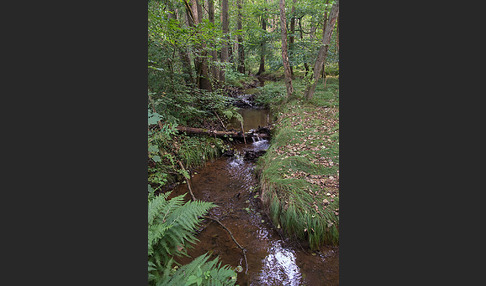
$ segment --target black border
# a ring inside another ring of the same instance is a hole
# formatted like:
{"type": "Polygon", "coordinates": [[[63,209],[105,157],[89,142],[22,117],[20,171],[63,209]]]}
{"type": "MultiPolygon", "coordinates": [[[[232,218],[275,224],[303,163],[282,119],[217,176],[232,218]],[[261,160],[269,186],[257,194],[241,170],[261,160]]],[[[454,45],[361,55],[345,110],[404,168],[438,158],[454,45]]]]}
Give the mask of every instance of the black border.
{"type": "MultiPolygon", "coordinates": [[[[481,200],[474,197],[482,192],[483,181],[472,181],[476,177],[481,178],[481,156],[483,122],[482,113],[482,57],[484,48],[476,39],[482,39],[481,9],[460,4],[379,2],[341,1],[340,7],[340,284],[404,285],[451,283],[462,284],[482,273],[477,262],[466,255],[477,253],[477,230],[481,230],[481,200]]],[[[147,19],[146,2],[98,2],[80,2],[66,8],[64,1],[57,6],[31,3],[6,10],[18,20],[7,25],[4,55],[11,60],[5,67],[10,76],[3,81],[4,97],[12,101],[1,106],[15,114],[5,116],[7,134],[4,138],[5,150],[12,155],[4,160],[10,167],[3,179],[6,183],[4,204],[14,206],[5,215],[8,229],[4,231],[10,253],[4,255],[11,264],[16,281],[45,281],[84,285],[89,284],[140,285],[146,284],[146,135],[146,97],[147,19]]]]}

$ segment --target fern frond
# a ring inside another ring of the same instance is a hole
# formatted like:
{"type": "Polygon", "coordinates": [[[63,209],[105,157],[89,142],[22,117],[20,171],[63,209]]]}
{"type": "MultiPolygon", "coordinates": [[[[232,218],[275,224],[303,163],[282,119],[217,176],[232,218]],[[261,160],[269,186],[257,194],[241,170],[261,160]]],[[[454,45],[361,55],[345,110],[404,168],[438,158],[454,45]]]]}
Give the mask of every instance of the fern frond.
{"type": "Polygon", "coordinates": [[[211,261],[208,261],[209,257],[208,252],[206,254],[199,256],[190,263],[181,267],[171,275],[165,277],[157,282],[157,286],[166,286],[192,285],[189,280],[190,276],[200,277],[201,279],[202,285],[235,285],[237,274],[227,265],[221,268],[218,257],[211,261]],[[205,275],[209,272],[208,276],[205,275]]]}
{"type": "Polygon", "coordinates": [[[208,262],[209,255],[206,254],[197,258],[190,263],[176,270],[171,267],[174,263],[173,255],[187,255],[185,250],[189,245],[198,241],[194,232],[201,221],[200,217],[208,212],[211,208],[217,206],[212,203],[200,201],[189,201],[184,204],[183,195],[167,200],[170,192],[160,195],[154,198],[149,201],[148,222],[148,278],[152,285],[154,282],[158,285],[185,285],[189,282],[197,280],[198,283],[203,282],[203,285],[234,285],[236,281],[236,273],[228,266],[221,267],[220,262],[218,265],[218,258],[208,262]]]}
{"type": "Polygon", "coordinates": [[[148,207],[148,225],[150,226],[153,222],[153,221],[159,214],[161,209],[165,208],[169,202],[167,199],[171,192],[166,192],[168,193],[161,194],[150,201],[149,200],[148,207]]]}
{"type": "Polygon", "coordinates": [[[202,220],[198,218],[203,215],[215,205],[211,203],[200,201],[190,201],[181,206],[176,208],[166,216],[165,223],[173,226],[165,231],[164,235],[164,239],[160,241],[161,246],[169,255],[182,253],[177,249],[177,246],[195,243],[199,240],[195,239],[194,230],[202,220]]]}

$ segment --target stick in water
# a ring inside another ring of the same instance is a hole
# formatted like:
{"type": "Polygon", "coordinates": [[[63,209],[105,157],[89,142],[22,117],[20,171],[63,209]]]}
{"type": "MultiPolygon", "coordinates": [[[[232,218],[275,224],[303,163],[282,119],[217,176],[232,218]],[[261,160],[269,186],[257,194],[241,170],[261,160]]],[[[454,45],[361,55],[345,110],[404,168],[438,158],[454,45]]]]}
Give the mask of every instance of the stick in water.
{"type": "Polygon", "coordinates": [[[244,143],[247,144],[246,140],[245,131],[244,133],[243,123],[240,121],[242,131],[244,140],[244,143]]]}
{"type": "Polygon", "coordinates": [[[246,249],[241,246],[236,240],[230,230],[218,220],[214,218],[207,216],[203,216],[203,218],[210,219],[216,222],[224,228],[228,233],[237,246],[242,250],[244,256],[246,269],[245,272],[245,274],[247,274],[248,268],[248,266],[246,254],[246,249]]]}

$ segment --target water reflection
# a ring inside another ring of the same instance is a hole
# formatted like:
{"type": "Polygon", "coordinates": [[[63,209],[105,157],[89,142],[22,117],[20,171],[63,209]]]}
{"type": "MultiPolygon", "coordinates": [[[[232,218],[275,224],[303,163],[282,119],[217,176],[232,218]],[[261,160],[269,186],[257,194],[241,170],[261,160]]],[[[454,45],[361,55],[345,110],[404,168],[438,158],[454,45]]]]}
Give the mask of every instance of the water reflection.
{"type": "MultiPolygon", "coordinates": [[[[272,123],[270,111],[267,109],[248,109],[242,108],[238,110],[244,119],[244,128],[245,132],[251,129],[256,129],[260,127],[266,126],[272,123]]],[[[235,118],[233,118],[227,126],[228,129],[241,130],[241,123],[235,118]]]]}
{"type": "Polygon", "coordinates": [[[264,285],[300,285],[302,277],[299,268],[296,263],[296,257],[294,251],[290,249],[282,247],[280,239],[279,241],[273,242],[268,254],[263,261],[263,267],[258,280],[264,285]]]}

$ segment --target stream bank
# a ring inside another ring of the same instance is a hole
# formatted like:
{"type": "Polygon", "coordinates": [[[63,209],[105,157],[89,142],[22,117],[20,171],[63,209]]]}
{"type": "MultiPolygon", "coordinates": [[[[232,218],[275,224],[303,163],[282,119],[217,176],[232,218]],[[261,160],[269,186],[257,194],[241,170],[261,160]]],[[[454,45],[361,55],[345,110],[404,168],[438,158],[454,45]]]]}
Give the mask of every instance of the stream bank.
{"type": "MultiPolygon", "coordinates": [[[[191,187],[195,197],[200,200],[213,202],[219,206],[209,211],[209,216],[217,219],[228,228],[236,239],[247,251],[248,273],[242,272],[238,273],[237,284],[242,285],[339,285],[339,250],[335,247],[323,247],[319,251],[311,252],[294,240],[285,239],[277,230],[266,212],[261,200],[258,181],[255,174],[255,158],[245,158],[245,154],[264,154],[270,146],[269,141],[265,139],[252,137],[246,143],[234,143],[233,148],[233,153],[208,162],[204,166],[194,171],[190,181],[191,187]]],[[[181,257],[176,260],[183,264],[200,255],[209,252],[214,256],[219,256],[223,264],[227,264],[234,268],[238,266],[246,267],[242,252],[232,240],[229,234],[218,224],[210,220],[205,220],[197,236],[200,241],[188,253],[191,257],[181,257]]],[[[260,109],[256,110],[240,110],[245,122],[245,129],[253,129],[259,126],[272,124],[269,110],[260,109]]],[[[177,196],[188,192],[187,184],[181,184],[175,187],[171,196],[177,196]]],[[[187,200],[191,197],[186,195],[187,200]]]]}

